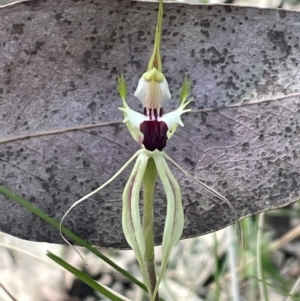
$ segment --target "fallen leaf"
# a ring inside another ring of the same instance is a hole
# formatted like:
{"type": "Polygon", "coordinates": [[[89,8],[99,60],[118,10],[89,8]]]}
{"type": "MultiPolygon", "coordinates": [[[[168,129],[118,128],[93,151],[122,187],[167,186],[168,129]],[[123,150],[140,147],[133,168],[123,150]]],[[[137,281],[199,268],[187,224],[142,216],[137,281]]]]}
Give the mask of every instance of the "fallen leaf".
{"type": "Polygon", "coordinates": [[[27,0],[0,0],[0,8],[6,6],[15,4],[20,2],[29,1],[27,0]]]}
{"type": "MultiPolygon", "coordinates": [[[[0,127],[0,183],[31,202],[58,220],[75,201],[108,180],[133,154],[139,147],[131,138],[122,122],[122,115],[118,108],[121,104],[116,87],[117,75],[122,71],[125,75],[130,96],[129,104],[136,109],[142,110],[133,94],[139,78],[144,71],[152,49],[157,9],[157,4],[110,0],[95,1],[47,0],[20,3],[0,10],[0,127]]],[[[171,166],[181,185],[185,210],[185,226],[183,238],[204,234],[224,227],[248,215],[286,205],[297,200],[300,195],[299,97],[300,93],[299,48],[300,12],[216,5],[212,6],[194,6],[170,4],[165,7],[162,49],[164,70],[174,98],[165,108],[166,112],[176,107],[183,76],[189,75],[193,83],[194,101],[191,106],[193,111],[183,117],[184,125],[168,143],[166,152],[187,171],[218,191],[230,200],[236,211],[204,190],[196,183],[171,166]]],[[[131,168],[127,169],[119,178],[98,194],[73,210],[64,224],[93,244],[104,247],[127,248],[121,226],[121,194],[131,168]]],[[[9,199],[1,195],[0,230],[25,239],[62,243],[59,233],[9,199]]],[[[156,244],[161,242],[167,201],[158,182],[155,209],[156,244]]]]}

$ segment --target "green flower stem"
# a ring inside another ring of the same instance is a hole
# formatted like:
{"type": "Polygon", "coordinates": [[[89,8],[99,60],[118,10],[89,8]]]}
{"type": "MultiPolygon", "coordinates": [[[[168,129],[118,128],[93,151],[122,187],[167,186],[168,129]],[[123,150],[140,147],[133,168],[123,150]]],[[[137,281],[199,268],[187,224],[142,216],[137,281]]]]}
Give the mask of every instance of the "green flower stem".
{"type": "MultiPolygon", "coordinates": [[[[154,195],[155,181],[156,183],[157,170],[153,159],[149,158],[146,168],[143,180],[143,193],[144,197],[143,210],[143,232],[145,240],[145,260],[150,287],[151,291],[150,295],[154,292],[156,285],[156,276],[154,260],[154,216],[153,211],[154,195]]],[[[160,300],[157,293],[154,300],[156,301],[160,300]]]]}

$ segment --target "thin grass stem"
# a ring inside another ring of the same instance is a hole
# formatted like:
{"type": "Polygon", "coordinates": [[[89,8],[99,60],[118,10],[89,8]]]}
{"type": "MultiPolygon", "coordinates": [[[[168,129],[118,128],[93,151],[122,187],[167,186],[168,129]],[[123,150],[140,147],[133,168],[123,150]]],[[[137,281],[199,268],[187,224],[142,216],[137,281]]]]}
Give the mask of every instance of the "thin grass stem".
{"type": "Polygon", "coordinates": [[[260,279],[259,284],[259,290],[261,298],[262,301],[269,301],[267,287],[264,276],[262,265],[262,243],[263,229],[264,219],[265,213],[264,212],[260,214],[259,215],[258,227],[257,240],[256,250],[257,262],[257,271],[258,279],[260,279]]]}
{"type": "Polygon", "coordinates": [[[215,299],[216,301],[220,301],[221,295],[220,275],[220,271],[218,254],[218,250],[219,246],[218,239],[216,233],[213,233],[213,238],[214,242],[213,247],[214,258],[215,266],[214,280],[215,284],[215,299]]]}
{"type": "Polygon", "coordinates": [[[229,226],[226,230],[227,231],[228,247],[229,267],[231,278],[231,284],[232,300],[235,301],[239,301],[239,297],[240,295],[239,290],[239,286],[237,274],[237,261],[236,246],[236,242],[234,236],[234,228],[233,226],[229,226]]]}
{"type": "Polygon", "coordinates": [[[296,291],[297,287],[298,288],[300,284],[300,276],[299,276],[293,286],[289,293],[289,295],[287,299],[285,300],[288,301],[293,301],[293,299],[292,295],[294,295],[296,291]]]}

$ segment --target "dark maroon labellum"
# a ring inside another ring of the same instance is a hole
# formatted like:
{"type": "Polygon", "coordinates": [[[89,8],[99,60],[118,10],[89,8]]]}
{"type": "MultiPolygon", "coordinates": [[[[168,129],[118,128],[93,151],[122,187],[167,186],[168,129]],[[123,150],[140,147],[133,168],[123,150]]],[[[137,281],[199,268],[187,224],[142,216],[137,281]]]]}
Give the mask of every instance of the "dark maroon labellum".
{"type": "Polygon", "coordinates": [[[140,130],[144,135],[143,144],[148,151],[153,151],[156,149],[160,151],[166,146],[167,139],[167,134],[168,128],[166,124],[162,121],[152,120],[148,120],[150,121],[144,121],[140,126],[140,130]]]}

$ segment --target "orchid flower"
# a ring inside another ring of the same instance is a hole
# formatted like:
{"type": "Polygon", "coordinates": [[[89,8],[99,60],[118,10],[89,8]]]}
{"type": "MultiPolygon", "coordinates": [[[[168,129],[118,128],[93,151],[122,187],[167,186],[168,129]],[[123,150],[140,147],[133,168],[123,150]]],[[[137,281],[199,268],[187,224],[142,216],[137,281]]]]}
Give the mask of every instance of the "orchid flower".
{"type": "Polygon", "coordinates": [[[185,78],[180,96],[180,103],[177,109],[164,115],[163,108],[163,103],[171,98],[168,83],[162,71],[162,65],[160,53],[160,46],[162,27],[163,7],[162,0],[160,0],[153,53],[149,61],[147,70],[140,79],[134,95],[143,105],[143,113],[136,112],[128,106],[126,99],[127,91],[124,76],[120,76],[118,80],[118,89],[123,105],[120,109],[124,114],[124,122],[133,138],[141,147],[114,176],[101,186],[72,205],[63,217],[61,223],[71,209],[78,204],[99,191],[110,183],[136,159],[135,164],[123,192],[122,198],[123,202],[122,223],[123,231],[128,244],[134,251],[142,272],[143,279],[150,297],[151,301],[158,300],[158,287],[166,268],[172,247],[179,241],[184,227],[184,217],[180,187],[167,164],[167,159],[184,173],[192,178],[198,183],[228,204],[228,200],[214,190],[187,173],[163,151],[168,139],[172,137],[179,125],[184,126],[180,116],[191,110],[186,108],[193,99],[187,99],[190,91],[190,82],[185,78]],[[154,260],[154,239],[153,226],[154,222],[153,207],[154,189],[157,173],[161,181],[166,194],[167,208],[162,244],[162,261],[160,270],[156,279],[154,260]],[[139,196],[143,185],[143,222],[141,218],[139,208],[139,196]]]}
{"type": "Polygon", "coordinates": [[[190,84],[186,79],[183,86],[180,105],[175,111],[164,114],[161,106],[162,102],[170,98],[169,88],[165,78],[159,70],[153,67],[143,75],[136,90],[135,95],[142,103],[144,107],[144,114],[133,111],[126,103],[126,88],[123,75],[119,79],[118,89],[124,105],[121,109],[124,113],[125,118],[124,120],[132,136],[141,146],[135,165],[123,192],[123,214],[122,219],[123,231],[128,243],[134,251],[142,271],[144,280],[149,292],[153,292],[151,300],[155,300],[157,289],[165,270],[172,246],[178,242],[182,234],[184,223],[184,219],[180,187],[173,175],[166,162],[169,157],[162,151],[165,146],[167,141],[174,133],[178,125],[184,126],[181,120],[182,114],[191,110],[185,108],[192,100],[187,100],[190,84]],[[158,173],[165,191],[167,199],[167,212],[162,244],[162,264],[157,283],[152,283],[153,277],[147,274],[153,263],[154,256],[153,252],[147,256],[147,251],[153,249],[153,195],[156,173],[158,173]],[[144,184],[144,217],[142,226],[139,210],[139,193],[143,182],[144,184]]]}
{"type": "Polygon", "coordinates": [[[174,133],[178,125],[184,126],[180,116],[191,109],[185,109],[192,100],[187,100],[191,84],[186,80],[184,82],[179,106],[175,111],[165,114],[163,112],[163,103],[171,98],[168,84],[162,72],[162,66],[160,54],[160,47],[163,7],[160,0],[154,48],[153,53],[148,64],[148,69],[141,77],[134,95],[142,103],[144,110],[142,114],[131,109],[126,102],[126,87],[124,76],[119,76],[118,90],[124,106],[120,110],[124,112],[124,122],[132,136],[141,146],[135,165],[123,192],[123,207],[122,224],[125,237],[128,243],[135,252],[151,300],[156,300],[158,287],[166,268],[172,247],[179,241],[183,230],[184,220],[180,186],[174,177],[166,162],[167,156],[163,151],[167,141],[174,133]],[[154,264],[153,205],[153,195],[156,173],[160,178],[166,194],[167,202],[167,211],[162,244],[162,260],[161,269],[156,280],[154,264]],[[139,194],[142,184],[144,184],[144,208],[143,225],[141,221],[139,207],[139,194]]]}

